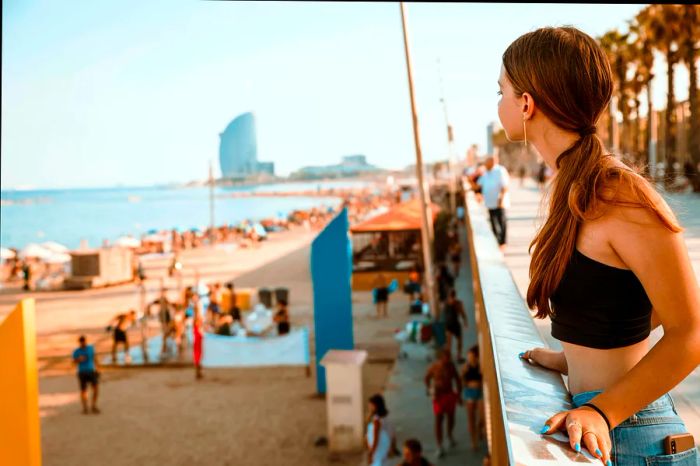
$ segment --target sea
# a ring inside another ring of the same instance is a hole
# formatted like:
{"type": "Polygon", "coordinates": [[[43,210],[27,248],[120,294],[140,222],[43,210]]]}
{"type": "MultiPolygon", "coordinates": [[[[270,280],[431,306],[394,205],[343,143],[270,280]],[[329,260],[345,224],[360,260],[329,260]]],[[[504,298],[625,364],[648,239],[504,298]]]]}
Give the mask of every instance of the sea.
{"type": "MultiPolygon", "coordinates": [[[[21,249],[31,243],[54,241],[74,250],[85,240],[90,247],[99,247],[106,238],[111,242],[124,235],[140,236],[158,230],[177,228],[181,231],[197,228],[203,231],[208,227],[210,220],[209,187],[154,187],[132,188],[111,188],[36,190],[0,190],[0,243],[1,247],[21,249]]],[[[221,188],[215,188],[215,225],[236,225],[246,220],[255,221],[270,218],[284,217],[293,210],[317,207],[335,207],[342,201],[336,197],[299,196],[279,197],[228,197],[231,193],[242,192],[258,193],[314,191],[320,189],[362,188],[368,186],[369,182],[358,180],[336,180],[332,181],[295,182],[221,188]]]]}

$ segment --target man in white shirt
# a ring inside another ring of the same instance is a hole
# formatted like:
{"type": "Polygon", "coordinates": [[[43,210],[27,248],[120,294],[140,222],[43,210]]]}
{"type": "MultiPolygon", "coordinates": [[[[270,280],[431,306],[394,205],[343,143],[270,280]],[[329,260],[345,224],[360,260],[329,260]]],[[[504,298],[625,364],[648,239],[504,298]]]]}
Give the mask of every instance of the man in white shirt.
{"type": "Polygon", "coordinates": [[[495,155],[487,158],[485,162],[486,172],[478,179],[477,183],[482,189],[482,193],[485,205],[488,209],[492,228],[498,242],[501,250],[504,250],[506,242],[506,215],[505,210],[510,207],[508,192],[509,179],[509,175],[505,167],[498,164],[498,157],[495,155]]]}

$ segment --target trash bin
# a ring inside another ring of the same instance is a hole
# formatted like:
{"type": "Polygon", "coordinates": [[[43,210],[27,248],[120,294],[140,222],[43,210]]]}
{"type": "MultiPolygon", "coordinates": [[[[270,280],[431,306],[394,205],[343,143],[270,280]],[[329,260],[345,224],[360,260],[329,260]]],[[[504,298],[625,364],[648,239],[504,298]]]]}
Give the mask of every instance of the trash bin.
{"type": "Polygon", "coordinates": [[[363,449],[364,427],[363,409],[365,404],[363,389],[363,367],[367,357],[367,352],[363,350],[328,350],[321,361],[321,365],[325,368],[327,392],[326,396],[329,448],[330,452],[344,452],[359,451],[363,449]]]}
{"type": "Polygon", "coordinates": [[[275,301],[279,304],[280,300],[284,300],[288,305],[289,303],[289,289],[284,287],[279,287],[274,290],[275,296],[275,301]]]}
{"type": "Polygon", "coordinates": [[[266,288],[260,288],[258,291],[258,296],[259,302],[265,306],[267,308],[272,308],[272,292],[270,289],[266,288]]]}

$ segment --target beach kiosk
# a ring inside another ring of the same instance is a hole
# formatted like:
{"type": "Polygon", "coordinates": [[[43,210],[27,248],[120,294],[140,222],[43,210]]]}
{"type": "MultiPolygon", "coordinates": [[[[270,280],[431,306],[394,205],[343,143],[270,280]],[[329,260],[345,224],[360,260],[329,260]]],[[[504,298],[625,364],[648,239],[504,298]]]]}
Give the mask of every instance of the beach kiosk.
{"type": "MultiPolygon", "coordinates": [[[[421,216],[419,199],[413,199],[396,205],[386,212],[366,220],[351,227],[353,250],[352,290],[357,291],[368,291],[373,289],[375,280],[379,273],[383,274],[388,283],[395,279],[401,284],[406,282],[412,269],[416,266],[420,272],[424,269],[421,236],[421,216]]],[[[436,204],[431,203],[432,221],[434,222],[440,209],[436,204]]]]}
{"type": "Polygon", "coordinates": [[[131,249],[120,247],[112,247],[108,248],[79,250],[70,251],[71,261],[71,271],[72,275],[64,280],[65,289],[84,289],[107,286],[122,283],[133,281],[133,273],[132,262],[134,254],[131,249]]]}

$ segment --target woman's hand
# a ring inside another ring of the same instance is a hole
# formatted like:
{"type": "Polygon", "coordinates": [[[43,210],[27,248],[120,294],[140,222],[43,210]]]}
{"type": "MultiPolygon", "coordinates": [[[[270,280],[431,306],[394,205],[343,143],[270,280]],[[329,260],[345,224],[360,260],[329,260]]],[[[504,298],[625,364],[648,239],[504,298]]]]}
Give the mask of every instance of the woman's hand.
{"type": "Polygon", "coordinates": [[[556,351],[546,348],[535,348],[519,354],[519,357],[529,362],[532,361],[546,368],[557,371],[565,375],[568,375],[568,366],[563,351],[556,351]]]}
{"type": "Polygon", "coordinates": [[[556,414],[546,421],[541,431],[542,434],[551,434],[558,431],[567,432],[569,437],[570,445],[575,452],[581,452],[581,442],[594,457],[598,458],[607,466],[613,466],[610,458],[611,444],[610,435],[606,422],[600,414],[588,407],[583,407],[562,412],[556,414]]]}

